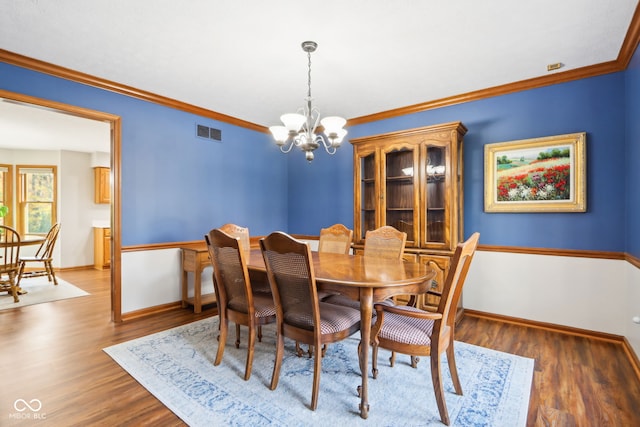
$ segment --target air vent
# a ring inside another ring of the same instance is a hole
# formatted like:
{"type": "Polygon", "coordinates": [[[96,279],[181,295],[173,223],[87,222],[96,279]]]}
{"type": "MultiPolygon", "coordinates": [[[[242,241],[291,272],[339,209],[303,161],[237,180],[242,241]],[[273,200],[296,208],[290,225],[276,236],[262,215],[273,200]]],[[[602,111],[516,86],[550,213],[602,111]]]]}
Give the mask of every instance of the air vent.
{"type": "Polygon", "coordinates": [[[198,124],[197,126],[196,133],[198,137],[215,140],[217,141],[221,141],[221,130],[213,128],[198,124]]]}

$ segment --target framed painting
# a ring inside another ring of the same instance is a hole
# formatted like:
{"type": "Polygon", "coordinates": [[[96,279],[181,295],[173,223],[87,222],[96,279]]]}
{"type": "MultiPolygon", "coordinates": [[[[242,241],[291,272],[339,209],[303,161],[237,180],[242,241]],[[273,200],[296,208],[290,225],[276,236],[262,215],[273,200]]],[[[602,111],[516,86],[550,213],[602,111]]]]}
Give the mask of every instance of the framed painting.
{"type": "Polygon", "coordinates": [[[562,135],[489,144],[485,145],[485,212],[586,212],[586,132],[562,135]]]}

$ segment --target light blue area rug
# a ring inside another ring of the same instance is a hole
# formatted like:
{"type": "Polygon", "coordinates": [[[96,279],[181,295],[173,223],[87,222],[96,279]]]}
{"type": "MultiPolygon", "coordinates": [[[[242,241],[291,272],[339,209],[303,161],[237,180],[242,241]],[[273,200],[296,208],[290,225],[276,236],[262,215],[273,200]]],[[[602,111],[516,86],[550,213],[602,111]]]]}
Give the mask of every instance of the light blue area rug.
{"type": "Polygon", "coordinates": [[[28,278],[21,280],[20,287],[28,293],[20,295],[18,304],[13,302],[13,297],[7,292],[0,293],[0,310],[11,309],[54,301],[71,298],[90,295],[90,294],[75,286],[57,277],[58,284],[57,286],[50,282],[46,276],[40,277],[28,278]]]}
{"type": "MultiPolygon", "coordinates": [[[[218,317],[207,319],[106,348],[106,352],[141,384],[190,426],[339,426],[348,425],[377,426],[441,426],[431,382],[428,358],[422,358],[417,369],[410,368],[408,356],[398,354],[393,369],[388,363],[390,352],[383,350],[379,352],[378,379],[369,378],[369,418],[364,420],[359,417],[357,387],[361,382],[357,353],[359,333],[344,341],[329,345],[322,364],[321,387],[317,411],[310,411],[314,359],[294,356],[294,342],[286,340],[286,353],[277,390],[271,391],[269,387],[275,354],[275,329],[273,325],[263,327],[263,342],[256,342],[252,375],[248,382],[243,380],[246,355],[247,332],[244,326],[240,349],[235,348],[235,328],[231,325],[223,361],[219,366],[213,366],[218,344],[218,317]]],[[[518,427],[526,424],[534,361],[529,359],[456,341],[456,358],[464,395],[459,397],[454,392],[446,361],[443,367],[445,394],[452,426],[491,426],[518,427]]]]}

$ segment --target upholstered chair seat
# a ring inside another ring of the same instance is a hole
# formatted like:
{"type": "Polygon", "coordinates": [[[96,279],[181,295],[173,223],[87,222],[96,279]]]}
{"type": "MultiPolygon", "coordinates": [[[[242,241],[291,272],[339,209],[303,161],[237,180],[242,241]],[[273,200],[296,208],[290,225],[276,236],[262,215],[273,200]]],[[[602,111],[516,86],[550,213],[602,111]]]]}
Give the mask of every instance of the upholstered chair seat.
{"type": "MultiPolygon", "coordinates": [[[[434,325],[434,319],[413,318],[406,315],[389,312],[384,315],[385,322],[384,327],[380,332],[379,338],[405,344],[421,346],[431,346],[431,337],[434,325]]],[[[399,305],[394,307],[399,311],[406,313],[412,312],[415,313],[424,313],[424,311],[410,306],[401,306],[399,305]]]]}

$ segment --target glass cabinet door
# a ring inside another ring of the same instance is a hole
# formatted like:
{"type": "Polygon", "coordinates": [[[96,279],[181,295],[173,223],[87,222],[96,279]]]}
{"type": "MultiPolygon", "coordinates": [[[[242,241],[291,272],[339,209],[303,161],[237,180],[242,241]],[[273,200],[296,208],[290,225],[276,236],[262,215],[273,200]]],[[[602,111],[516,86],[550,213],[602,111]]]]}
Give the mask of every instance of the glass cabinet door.
{"type": "Polygon", "coordinates": [[[382,225],[389,225],[407,234],[407,247],[415,246],[418,235],[418,225],[419,217],[416,202],[418,194],[418,149],[414,146],[401,146],[384,151],[384,207],[382,225]]]}
{"type": "Polygon", "coordinates": [[[447,147],[440,145],[426,145],[426,181],[426,197],[424,197],[424,207],[426,227],[423,228],[424,238],[424,243],[428,246],[437,246],[448,244],[448,220],[449,216],[448,207],[448,181],[450,173],[448,169],[449,165],[447,160],[448,156],[447,147]]]}
{"type": "Polygon", "coordinates": [[[376,187],[376,170],[377,166],[376,161],[375,151],[359,156],[359,167],[356,173],[359,174],[360,190],[359,211],[360,227],[356,227],[356,240],[363,241],[367,230],[372,230],[376,228],[377,209],[378,201],[376,187]]]}

